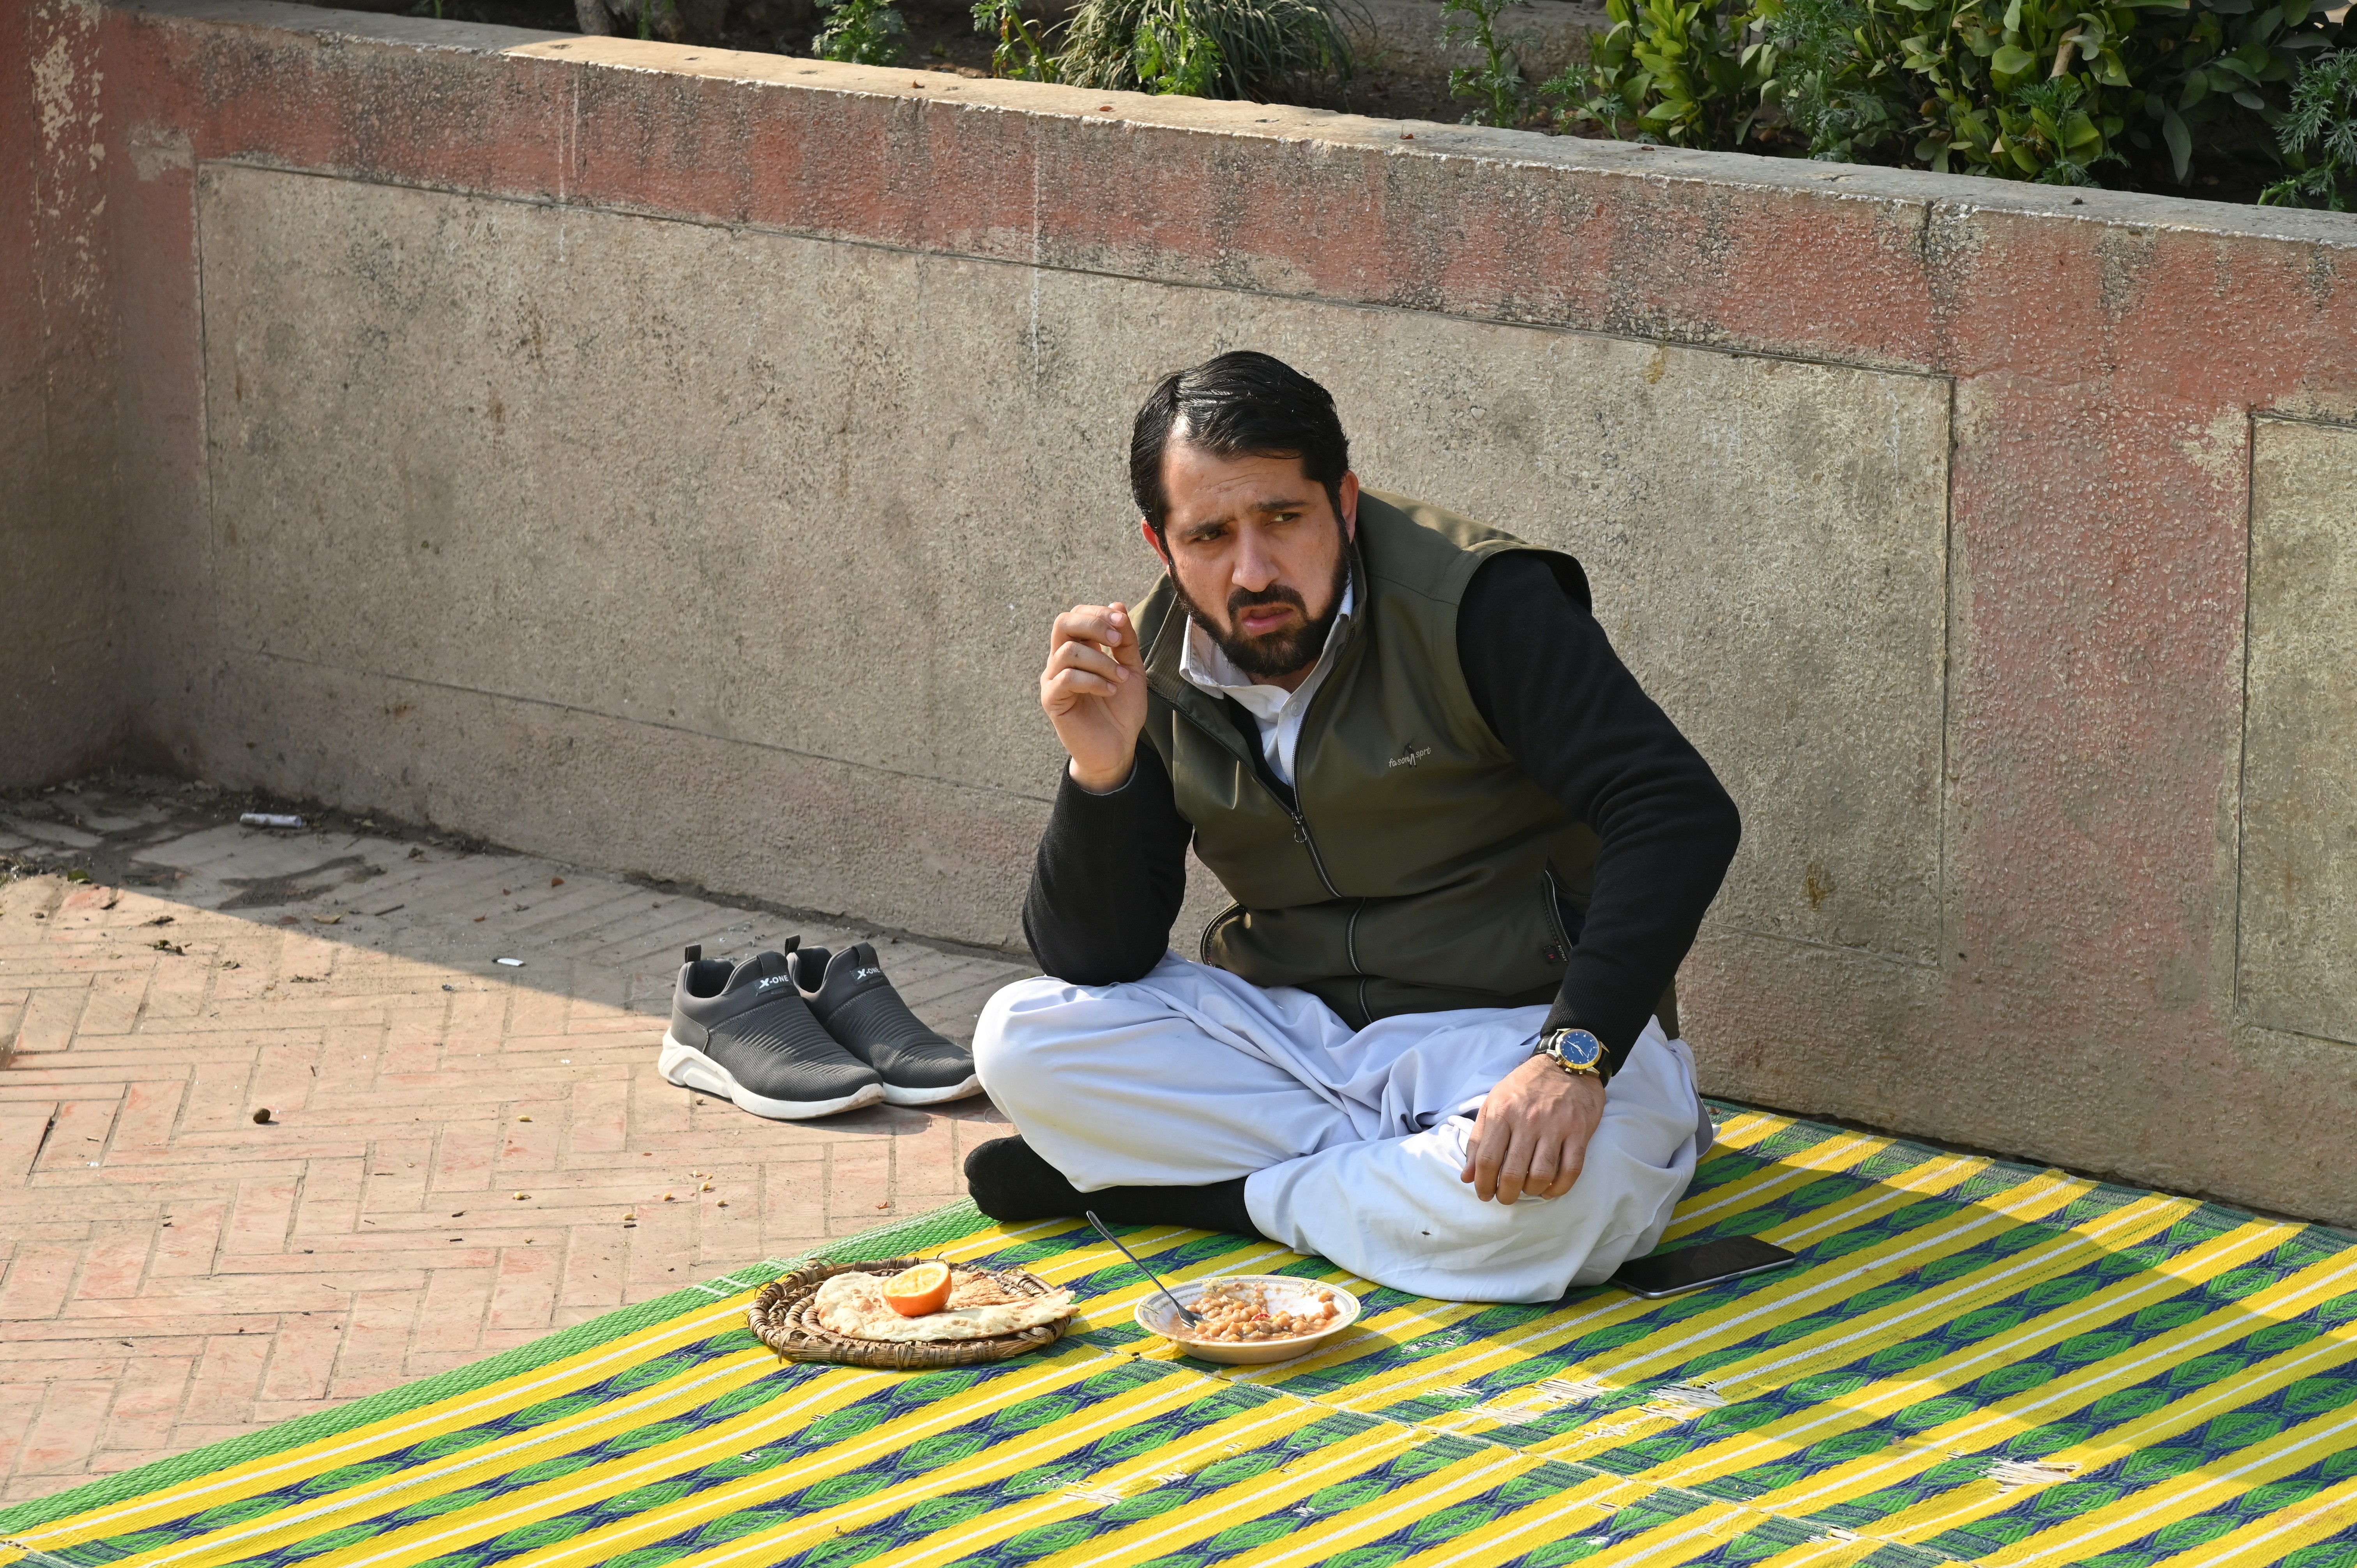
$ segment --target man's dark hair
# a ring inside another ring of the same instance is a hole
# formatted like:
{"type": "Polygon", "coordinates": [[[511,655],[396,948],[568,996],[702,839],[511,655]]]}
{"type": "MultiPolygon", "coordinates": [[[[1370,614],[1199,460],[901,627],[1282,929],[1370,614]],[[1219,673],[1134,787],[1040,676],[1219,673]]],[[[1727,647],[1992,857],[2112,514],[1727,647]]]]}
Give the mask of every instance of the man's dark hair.
{"type": "Polygon", "coordinates": [[[1164,478],[1164,455],[1174,430],[1190,446],[1218,456],[1299,457],[1307,477],[1325,488],[1339,520],[1340,480],[1349,468],[1348,444],[1330,393],[1317,382],[1270,355],[1234,350],[1165,378],[1152,392],[1135,418],[1130,456],[1130,478],[1135,502],[1158,536],[1167,525],[1169,503],[1164,478]]]}

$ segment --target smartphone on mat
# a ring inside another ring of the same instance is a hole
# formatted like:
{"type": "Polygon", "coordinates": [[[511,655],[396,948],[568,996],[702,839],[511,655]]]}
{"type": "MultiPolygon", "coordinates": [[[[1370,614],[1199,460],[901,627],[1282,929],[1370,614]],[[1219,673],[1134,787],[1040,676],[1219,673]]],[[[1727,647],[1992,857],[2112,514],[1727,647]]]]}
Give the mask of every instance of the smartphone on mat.
{"type": "Polygon", "coordinates": [[[1719,1283],[1736,1278],[1794,1262],[1795,1253],[1752,1237],[1729,1238],[1652,1255],[1624,1263],[1609,1283],[1642,1298],[1656,1299],[1719,1283]]]}

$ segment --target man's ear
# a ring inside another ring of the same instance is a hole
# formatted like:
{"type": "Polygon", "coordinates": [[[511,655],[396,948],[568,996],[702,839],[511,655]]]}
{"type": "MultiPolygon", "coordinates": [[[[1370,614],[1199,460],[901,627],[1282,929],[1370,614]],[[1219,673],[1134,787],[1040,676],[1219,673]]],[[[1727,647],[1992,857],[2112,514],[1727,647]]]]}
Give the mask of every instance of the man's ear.
{"type": "Polygon", "coordinates": [[[1361,489],[1355,471],[1346,471],[1339,486],[1341,518],[1346,539],[1355,540],[1356,514],[1361,489]]]}
{"type": "Polygon", "coordinates": [[[1173,566],[1163,539],[1148,520],[1141,517],[1139,524],[1142,535],[1167,570],[1172,570],[1173,566]]]}

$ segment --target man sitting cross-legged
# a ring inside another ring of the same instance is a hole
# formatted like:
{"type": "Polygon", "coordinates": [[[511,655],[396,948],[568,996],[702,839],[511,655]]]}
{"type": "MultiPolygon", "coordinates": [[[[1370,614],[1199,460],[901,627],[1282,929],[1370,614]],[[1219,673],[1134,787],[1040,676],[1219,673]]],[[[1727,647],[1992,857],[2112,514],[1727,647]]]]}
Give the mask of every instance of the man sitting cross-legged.
{"type": "Polygon", "coordinates": [[[1453,1300],[1548,1301],[1652,1248],[1711,1136],[1669,988],[1738,842],[1738,812],[1707,766],[1621,665],[1595,620],[1577,563],[1442,510],[1360,489],[1330,395],[1269,356],[1232,352],[1161,382],[1135,419],[1130,479],[1164,575],[1138,607],[1081,605],[1056,618],[1040,700],[1070,757],[1025,906],[1025,931],[1046,976],[1006,988],[985,1009],[974,1046],[982,1083],[1019,1133],[974,1150],[965,1175],[981,1210],[1008,1222],[1076,1214],[1259,1233],[1395,1288],[1453,1300]],[[1199,962],[1168,950],[1189,843],[1235,899],[1201,934],[1199,962]]]}

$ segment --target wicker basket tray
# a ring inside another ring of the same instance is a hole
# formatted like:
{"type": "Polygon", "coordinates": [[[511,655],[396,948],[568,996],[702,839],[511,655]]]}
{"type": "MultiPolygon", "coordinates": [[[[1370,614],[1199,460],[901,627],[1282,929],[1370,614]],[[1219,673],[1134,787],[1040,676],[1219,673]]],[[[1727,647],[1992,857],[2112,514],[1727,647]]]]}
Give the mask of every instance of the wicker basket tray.
{"type": "MultiPolygon", "coordinates": [[[[786,1360],[826,1362],[890,1369],[919,1369],[993,1362],[1045,1348],[1061,1337],[1071,1319],[983,1338],[924,1342],[878,1341],[843,1336],[816,1323],[813,1300],[820,1284],[835,1274],[856,1271],[889,1277],[924,1260],[906,1257],[893,1260],[837,1264],[820,1259],[759,1289],[748,1314],[752,1333],[786,1360]]],[[[980,1270],[953,1266],[954,1274],[986,1276],[1012,1294],[1034,1295],[1052,1294],[1055,1287],[1021,1270],[980,1270]]]]}

